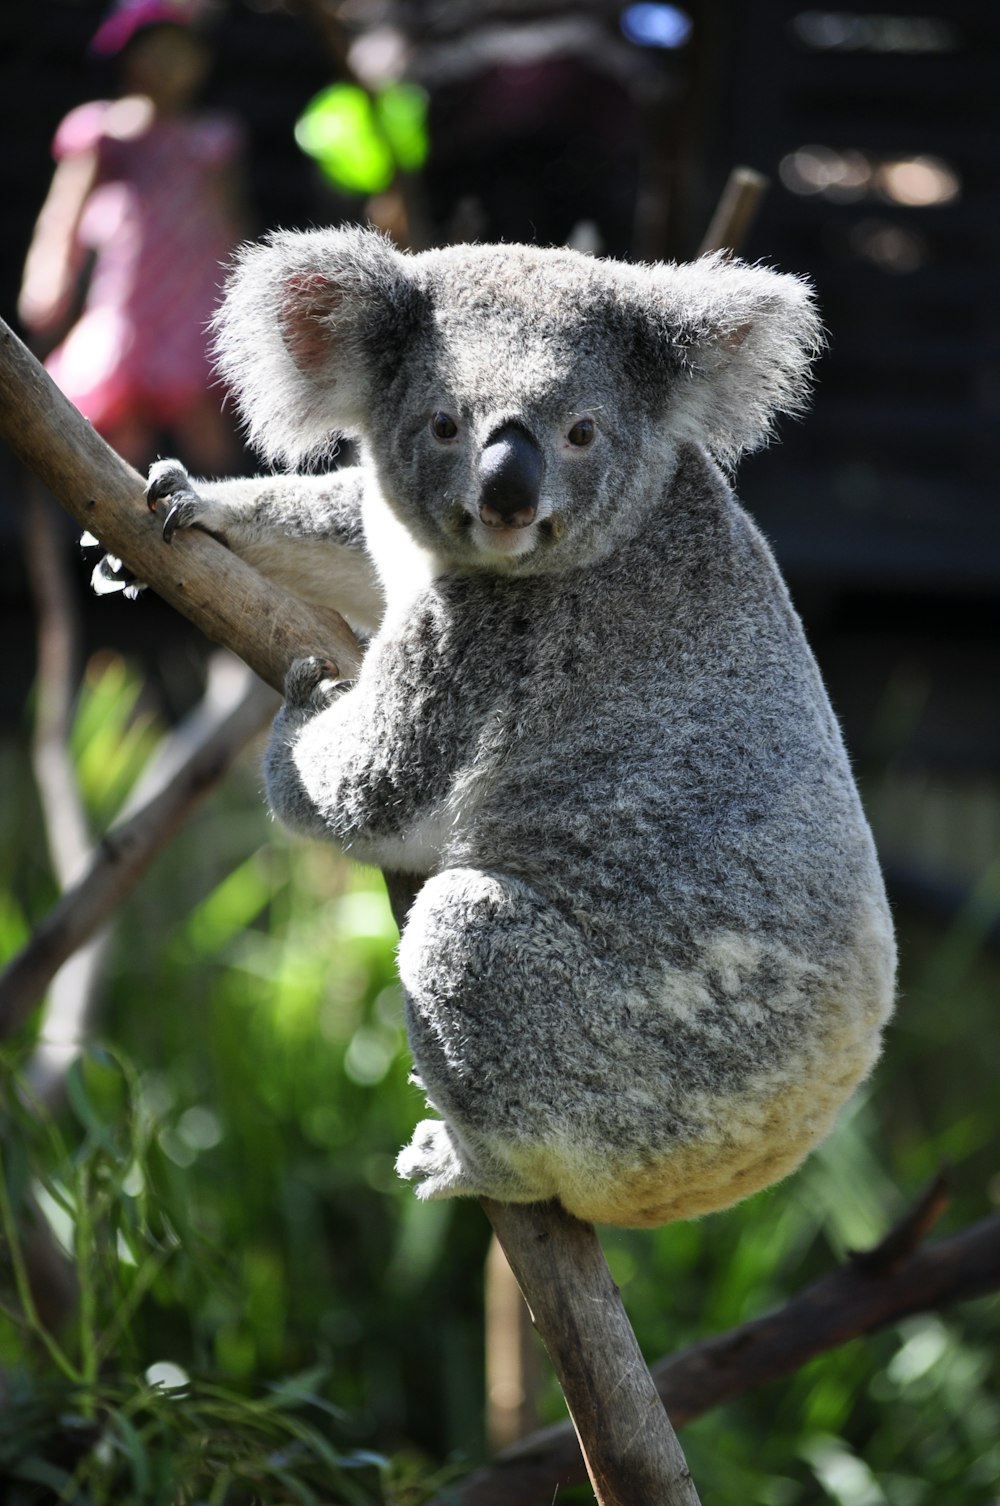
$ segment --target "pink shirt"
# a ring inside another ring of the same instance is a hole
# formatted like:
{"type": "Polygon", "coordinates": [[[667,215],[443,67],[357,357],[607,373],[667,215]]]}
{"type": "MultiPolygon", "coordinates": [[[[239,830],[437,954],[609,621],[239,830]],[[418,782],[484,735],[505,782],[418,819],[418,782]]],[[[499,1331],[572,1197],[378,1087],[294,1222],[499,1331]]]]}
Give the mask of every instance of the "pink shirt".
{"type": "Polygon", "coordinates": [[[97,100],[74,109],[58,127],[53,149],[57,159],[92,150],[97,154],[97,179],[83,211],[78,233],[81,249],[94,254],[93,270],[81,318],[46,363],[55,380],[99,429],[108,429],[128,417],[165,426],[205,394],[212,380],[206,348],[206,326],[218,299],[224,263],[240,236],[230,180],[243,150],[240,125],[226,116],[205,114],[155,119],[142,134],[124,139],[106,132],[106,117],[112,102],[97,100]]]}

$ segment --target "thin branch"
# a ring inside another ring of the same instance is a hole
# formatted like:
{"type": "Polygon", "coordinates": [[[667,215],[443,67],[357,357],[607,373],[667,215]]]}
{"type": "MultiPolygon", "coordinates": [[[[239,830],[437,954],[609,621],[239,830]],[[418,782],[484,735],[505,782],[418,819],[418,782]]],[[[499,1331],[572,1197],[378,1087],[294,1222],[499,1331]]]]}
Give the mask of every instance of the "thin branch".
{"type": "Polygon", "coordinates": [[[486,1259],[484,1275],[486,1390],[486,1431],[490,1452],[497,1453],[535,1431],[539,1424],[537,1404],[540,1357],[526,1304],[498,1240],[494,1234],[486,1259]]]}
{"type": "MultiPolygon", "coordinates": [[[[52,868],[62,891],[78,879],[92,848],[90,830],[69,747],[76,687],[76,645],[79,635],[73,590],[55,525],[56,517],[37,484],[31,483],[24,534],[25,559],[36,610],[37,632],[36,708],[32,744],[32,761],[52,868]]],[[[42,1099],[50,1102],[58,1093],[62,1075],[76,1051],[94,1007],[106,958],[108,935],[105,931],[88,938],[52,979],[41,1034],[49,1043],[37,1061],[36,1090],[42,1099]],[[67,1052],[54,1042],[74,1042],[67,1052]]]]}
{"type": "MultiPolygon", "coordinates": [[[[657,1389],[676,1426],[681,1427],[714,1408],[798,1370],[812,1358],[920,1312],[937,1310],[1000,1290],[1000,1215],[994,1215],[956,1236],[915,1250],[892,1270],[867,1271],[855,1259],[817,1281],[776,1311],[661,1360],[652,1370],[657,1389]]],[[[438,1498],[437,1506],[549,1506],[558,1489],[584,1480],[587,1475],[570,1425],[559,1424],[522,1441],[438,1498]]],[[[907,1214],[896,1229],[912,1227],[913,1213],[907,1214]]]]}
{"type": "Polygon", "coordinates": [[[924,1192],[878,1245],[870,1250],[849,1252],[856,1267],[869,1275],[892,1276],[917,1249],[938,1221],[950,1202],[950,1180],[946,1170],[941,1170],[924,1192]]]}
{"type": "Polygon", "coordinates": [[[24,532],[25,561],[36,613],[37,672],[36,706],[32,744],[32,763],[45,826],[49,854],[59,886],[63,889],[76,878],[91,848],[91,837],[68,746],[76,686],[75,643],[80,639],[70,582],[54,527],[56,518],[36,485],[30,487],[24,532]]]}
{"type": "Polygon", "coordinates": [[[733,254],[739,251],[747,235],[769,185],[767,177],[748,166],[737,166],[732,169],[698,250],[698,255],[720,250],[733,254]]]}

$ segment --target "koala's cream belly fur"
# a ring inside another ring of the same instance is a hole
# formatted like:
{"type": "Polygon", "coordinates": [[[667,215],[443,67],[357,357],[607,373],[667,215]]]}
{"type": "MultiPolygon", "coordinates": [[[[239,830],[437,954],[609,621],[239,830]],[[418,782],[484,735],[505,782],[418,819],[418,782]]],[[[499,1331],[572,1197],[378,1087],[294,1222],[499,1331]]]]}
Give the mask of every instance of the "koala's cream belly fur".
{"type": "Polygon", "coordinates": [[[856,1087],[868,1076],[878,1055],[876,1024],[886,1015],[884,1000],[872,996],[868,1001],[851,1000],[848,1008],[830,1001],[831,1029],[809,1044],[811,1049],[741,1094],[693,1095],[686,1102],[705,1126],[701,1138],[675,1143],[638,1163],[616,1159],[607,1149],[595,1157],[592,1146],[568,1138],[557,1146],[513,1147],[507,1142],[494,1148],[508,1160],[526,1184],[545,1188],[579,1219],[627,1227],[651,1227],[720,1210],[789,1175],[829,1133],[839,1111],[856,1087]],[[857,1008],[860,1001],[869,1004],[859,1020],[857,1008]]]}
{"type": "Polygon", "coordinates": [[[792,1074],[771,1090],[731,1096],[704,1104],[706,1118],[713,1123],[714,1132],[701,1141],[673,1146],[638,1168],[589,1157],[567,1143],[557,1156],[545,1152],[516,1159],[519,1171],[528,1179],[549,1178],[562,1205],[579,1219],[625,1227],[652,1227],[721,1210],[791,1174],[830,1131],[845,1101],[870,1071],[878,1054],[870,1032],[846,1031],[825,1041],[824,1047],[838,1063],[835,1072],[806,1078],[792,1074]]]}

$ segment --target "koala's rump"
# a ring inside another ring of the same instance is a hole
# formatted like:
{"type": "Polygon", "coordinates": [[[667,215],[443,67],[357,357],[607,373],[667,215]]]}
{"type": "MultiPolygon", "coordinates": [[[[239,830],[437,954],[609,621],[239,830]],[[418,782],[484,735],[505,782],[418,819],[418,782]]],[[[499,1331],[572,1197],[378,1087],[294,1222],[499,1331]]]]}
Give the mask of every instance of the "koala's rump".
{"type": "Polygon", "coordinates": [[[790,1171],[827,1130],[838,1107],[871,1066],[888,1000],[880,957],[883,922],[873,913],[867,961],[851,956],[825,967],[727,935],[709,938],[685,970],[654,963],[640,970],[590,949],[576,927],[522,881],[473,869],[451,869],[430,880],[417,900],[399,950],[412,1051],[429,1096],[459,1134],[517,1172],[532,1197],[556,1196],[577,1216],[621,1224],[654,1224],[724,1206],[790,1171]]]}

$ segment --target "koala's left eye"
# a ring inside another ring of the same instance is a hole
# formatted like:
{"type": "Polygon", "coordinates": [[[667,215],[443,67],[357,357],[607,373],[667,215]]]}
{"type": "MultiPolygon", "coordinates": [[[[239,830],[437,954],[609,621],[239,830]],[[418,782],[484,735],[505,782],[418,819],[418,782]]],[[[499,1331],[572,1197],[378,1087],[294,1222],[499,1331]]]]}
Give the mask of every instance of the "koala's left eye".
{"type": "Polygon", "coordinates": [[[582,418],[573,424],[566,436],[568,442],[572,447],[584,448],[592,444],[596,436],[596,426],[594,420],[590,418],[582,418]]]}
{"type": "Polygon", "coordinates": [[[430,428],[435,437],[440,440],[448,440],[454,438],[458,432],[458,428],[454,419],[447,412],[439,411],[432,416],[430,428]]]}

